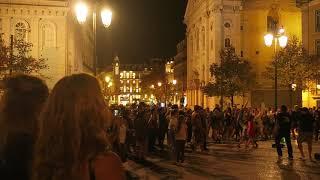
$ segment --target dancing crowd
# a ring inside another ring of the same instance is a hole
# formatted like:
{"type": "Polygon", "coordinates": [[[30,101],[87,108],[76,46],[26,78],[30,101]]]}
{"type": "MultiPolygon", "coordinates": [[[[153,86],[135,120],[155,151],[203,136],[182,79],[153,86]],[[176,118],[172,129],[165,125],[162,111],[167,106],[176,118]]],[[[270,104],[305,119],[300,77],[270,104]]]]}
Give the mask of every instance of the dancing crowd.
{"type": "Polygon", "coordinates": [[[149,153],[165,151],[172,152],[177,165],[183,164],[186,145],[194,151],[208,151],[207,142],[222,143],[235,143],[240,149],[242,144],[247,148],[258,148],[258,141],[275,139],[275,146],[280,161],[282,157],[282,149],[284,142],[288,149],[288,158],[293,160],[291,138],[297,140],[302,159],[305,159],[302,143],[306,142],[308,146],[308,155],[312,160],[312,141],[319,141],[320,117],[320,109],[296,108],[288,110],[286,106],[281,106],[280,110],[261,108],[250,108],[245,105],[240,107],[234,106],[223,109],[218,104],[212,109],[196,106],[192,108],[169,104],[164,107],[160,105],[148,105],[142,102],[128,106],[113,106],[107,107],[98,82],[95,77],[85,74],[77,74],[62,78],[53,88],[50,92],[44,82],[36,77],[25,75],[16,75],[5,79],[2,84],[3,93],[0,100],[0,174],[4,179],[47,180],[64,180],[77,179],[81,180],[120,179],[125,179],[125,172],[122,165],[129,156],[143,162],[149,153]]]}

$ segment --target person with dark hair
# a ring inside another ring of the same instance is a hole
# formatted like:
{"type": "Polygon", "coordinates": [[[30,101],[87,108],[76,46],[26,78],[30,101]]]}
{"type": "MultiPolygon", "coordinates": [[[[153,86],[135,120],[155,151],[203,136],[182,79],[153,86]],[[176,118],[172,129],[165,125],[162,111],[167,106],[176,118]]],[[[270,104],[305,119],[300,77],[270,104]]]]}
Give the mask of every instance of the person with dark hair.
{"type": "Polygon", "coordinates": [[[281,146],[280,142],[282,138],[285,138],[286,143],[288,151],[288,156],[289,160],[292,160],[293,158],[293,152],[292,148],[290,135],[291,125],[291,117],[287,110],[287,107],[283,105],[281,107],[281,111],[276,115],[275,130],[274,128],[275,136],[275,141],[278,155],[278,159],[281,160],[282,158],[282,153],[281,146]]]}
{"type": "Polygon", "coordinates": [[[96,179],[99,180],[121,180],[125,179],[125,175],[120,158],[115,153],[111,152],[106,132],[108,126],[108,122],[111,118],[111,113],[106,107],[100,87],[96,78],[90,75],[84,74],[76,74],[61,79],[54,87],[40,116],[41,123],[39,136],[36,143],[32,174],[33,180],[92,180],[96,179]]]}
{"type": "Polygon", "coordinates": [[[4,127],[1,127],[1,132],[6,132],[3,136],[5,140],[2,151],[3,161],[4,163],[1,168],[1,178],[13,180],[20,179],[26,180],[31,179],[31,171],[34,146],[38,133],[38,125],[39,127],[38,117],[48,96],[49,91],[47,85],[39,78],[27,75],[15,75],[4,80],[4,95],[2,101],[1,116],[2,123],[4,127]]]}
{"type": "Polygon", "coordinates": [[[203,130],[202,126],[200,110],[201,110],[201,107],[196,105],[195,104],[194,111],[192,114],[192,120],[193,138],[193,143],[192,147],[193,151],[196,151],[197,147],[200,145],[201,152],[202,151],[204,151],[203,146],[203,134],[204,134],[202,130],[203,130]]]}
{"type": "Polygon", "coordinates": [[[155,143],[157,138],[159,126],[158,121],[159,123],[159,117],[156,106],[151,106],[149,118],[147,123],[148,133],[148,151],[150,152],[154,152],[155,150],[155,143]]]}
{"type": "Polygon", "coordinates": [[[178,119],[178,123],[176,131],[176,142],[175,140],[176,148],[176,160],[177,166],[180,163],[184,163],[184,154],[185,146],[187,135],[187,125],[185,120],[185,116],[184,115],[180,115],[178,119]]]}
{"type": "Polygon", "coordinates": [[[143,161],[145,160],[145,156],[148,148],[147,143],[148,145],[148,140],[146,136],[147,132],[147,115],[146,108],[144,103],[140,103],[138,107],[138,110],[136,118],[134,123],[135,125],[135,130],[136,140],[137,150],[136,148],[137,157],[139,161],[143,161]]]}
{"type": "Polygon", "coordinates": [[[299,148],[301,155],[301,159],[305,160],[305,155],[304,155],[302,143],[305,142],[307,142],[308,146],[308,151],[309,159],[312,160],[312,149],[313,131],[313,127],[314,119],[312,115],[309,111],[308,108],[302,108],[301,113],[301,117],[297,123],[298,123],[298,139],[297,137],[298,147],[299,148]]]}
{"type": "Polygon", "coordinates": [[[159,111],[159,133],[158,140],[159,146],[161,149],[162,151],[164,148],[164,144],[165,136],[168,130],[168,121],[166,119],[165,112],[165,108],[161,107],[158,111],[159,111]]]}
{"type": "Polygon", "coordinates": [[[186,113],[186,117],[187,131],[187,142],[190,143],[191,143],[192,137],[192,110],[190,109],[188,109],[186,113]]]}

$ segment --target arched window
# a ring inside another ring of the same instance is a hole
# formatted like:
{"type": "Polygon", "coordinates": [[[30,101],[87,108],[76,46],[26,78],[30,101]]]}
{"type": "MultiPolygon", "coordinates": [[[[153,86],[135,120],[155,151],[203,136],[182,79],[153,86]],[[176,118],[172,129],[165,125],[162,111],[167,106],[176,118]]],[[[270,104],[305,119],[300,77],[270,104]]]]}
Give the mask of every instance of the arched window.
{"type": "Polygon", "coordinates": [[[231,42],[229,38],[226,38],[225,41],[225,45],[226,49],[227,47],[231,47],[231,42]]]}
{"type": "Polygon", "coordinates": [[[55,47],[56,45],[56,36],[55,25],[52,23],[46,23],[42,25],[41,28],[42,38],[41,36],[42,42],[42,47],[51,48],[51,47],[55,47]]]}
{"type": "Polygon", "coordinates": [[[277,30],[279,25],[280,19],[279,15],[279,11],[278,7],[274,6],[275,7],[272,7],[268,14],[267,19],[267,32],[270,32],[275,33],[277,30]]]}
{"type": "Polygon", "coordinates": [[[23,22],[18,22],[17,24],[16,22],[15,29],[15,39],[18,40],[27,40],[27,36],[28,28],[27,24],[23,22]]]}

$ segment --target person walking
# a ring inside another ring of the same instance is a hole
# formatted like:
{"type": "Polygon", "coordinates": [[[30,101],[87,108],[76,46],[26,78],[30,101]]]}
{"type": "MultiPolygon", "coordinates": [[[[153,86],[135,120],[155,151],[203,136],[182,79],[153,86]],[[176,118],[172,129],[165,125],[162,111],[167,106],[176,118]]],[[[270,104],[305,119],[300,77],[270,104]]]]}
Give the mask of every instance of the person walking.
{"type": "Polygon", "coordinates": [[[150,152],[154,152],[155,150],[155,144],[159,128],[159,124],[158,126],[159,121],[159,117],[156,106],[151,106],[149,118],[147,123],[148,133],[148,151],[150,152]]]}
{"type": "Polygon", "coordinates": [[[196,151],[197,148],[200,144],[200,148],[202,151],[204,150],[202,144],[203,139],[202,134],[203,136],[202,129],[201,119],[200,110],[201,110],[200,106],[195,105],[194,110],[194,112],[192,114],[192,118],[193,140],[192,147],[193,151],[196,151]]]}
{"type": "Polygon", "coordinates": [[[246,143],[246,147],[247,147],[251,144],[255,146],[257,149],[258,145],[255,139],[256,133],[255,123],[254,120],[255,116],[251,114],[248,118],[247,125],[247,135],[248,139],[246,143]]]}
{"type": "Polygon", "coordinates": [[[275,138],[275,142],[277,150],[278,156],[278,160],[281,160],[282,158],[282,153],[281,146],[280,142],[282,138],[285,138],[286,143],[288,151],[288,156],[289,160],[292,160],[293,158],[293,152],[292,148],[290,135],[291,125],[291,117],[288,112],[287,107],[284,105],[281,106],[281,111],[276,115],[275,130],[274,128],[275,138]]]}
{"type": "Polygon", "coordinates": [[[178,121],[178,119],[179,115],[178,117],[179,112],[177,108],[173,108],[171,113],[168,129],[168,133],[171,144],[170,144],[172,152],[174,152],[176,147],[175,146],[175,137],[177,129],[178,121]]]}
{"type": "Polygon", "coordinates": [[[144,103],[140,103],[138,107],[138,112],[135,121],[135,127],[136,143],[137,147],[136,151],[138,160],[140,161],[144,161],[145,159],[145,155],[148,148],[147,143],[148,145],[147,132],[147,114],[144,103]]]}
{"type": "Polygon", "coordinates": [[[185,146],[187,135],[187,125],[185,119],[186,118],[182,115],[180,115],[178,119],[177,131],[176,136],[176,160],[177,166],[180,163],[184,163],[184,156],[185,146]]]}
{"type": "Polygon", "coordinates": [[[158,115],[159,113],[159,130],[158,141],[160,149],[162,150],[164,149],[164,145],[165,135],[167,134],[168,128],[168,121],[166,119],[165,112],[165,108],[161,107],[157,110],[159,111],[158,115]]]}
{"type": "Polygon", "coordinates": [[[297,137],[298,147],[301,154],[301,159],[303,160],[305,159],[305,155],[303,149],[302,143],[305,142],[307,142],[308,146],[308,151],[309,159],[312,160],[312,150],[313,132],[313,127],[314,119],[312,115],[309,111],[308,108],[302,108],[301,113],[301,117],[297,123],[298,123],[298,139],[297,137]]]}

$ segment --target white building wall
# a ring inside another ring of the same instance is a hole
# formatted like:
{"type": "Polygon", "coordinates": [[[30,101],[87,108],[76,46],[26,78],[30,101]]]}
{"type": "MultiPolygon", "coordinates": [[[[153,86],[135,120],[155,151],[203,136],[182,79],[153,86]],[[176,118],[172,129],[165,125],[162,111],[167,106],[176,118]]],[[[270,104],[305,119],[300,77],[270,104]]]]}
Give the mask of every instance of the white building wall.
{"type": "Polygon", "coordinates": [[[52,88],[57,81],[66,75],[74,73],[87,72],[92,74],[93,60],[93,46],[92,19],[88,17],[88,23],[80,26],[77,22],[73,10],[71,1],[65,0],[58,1],[54,0],[0,0],[0,15],[1,31],[4,35],[5,40],[9,42],[11,33],[14,35],[15,24],[19,22],[25,22],[28,26],[27,41],[33,43],[32,56],[36,58],[42,58],[47,59],[47,64],[50,68],[42,71],[42,72],[49,87],[52,88]]]}

